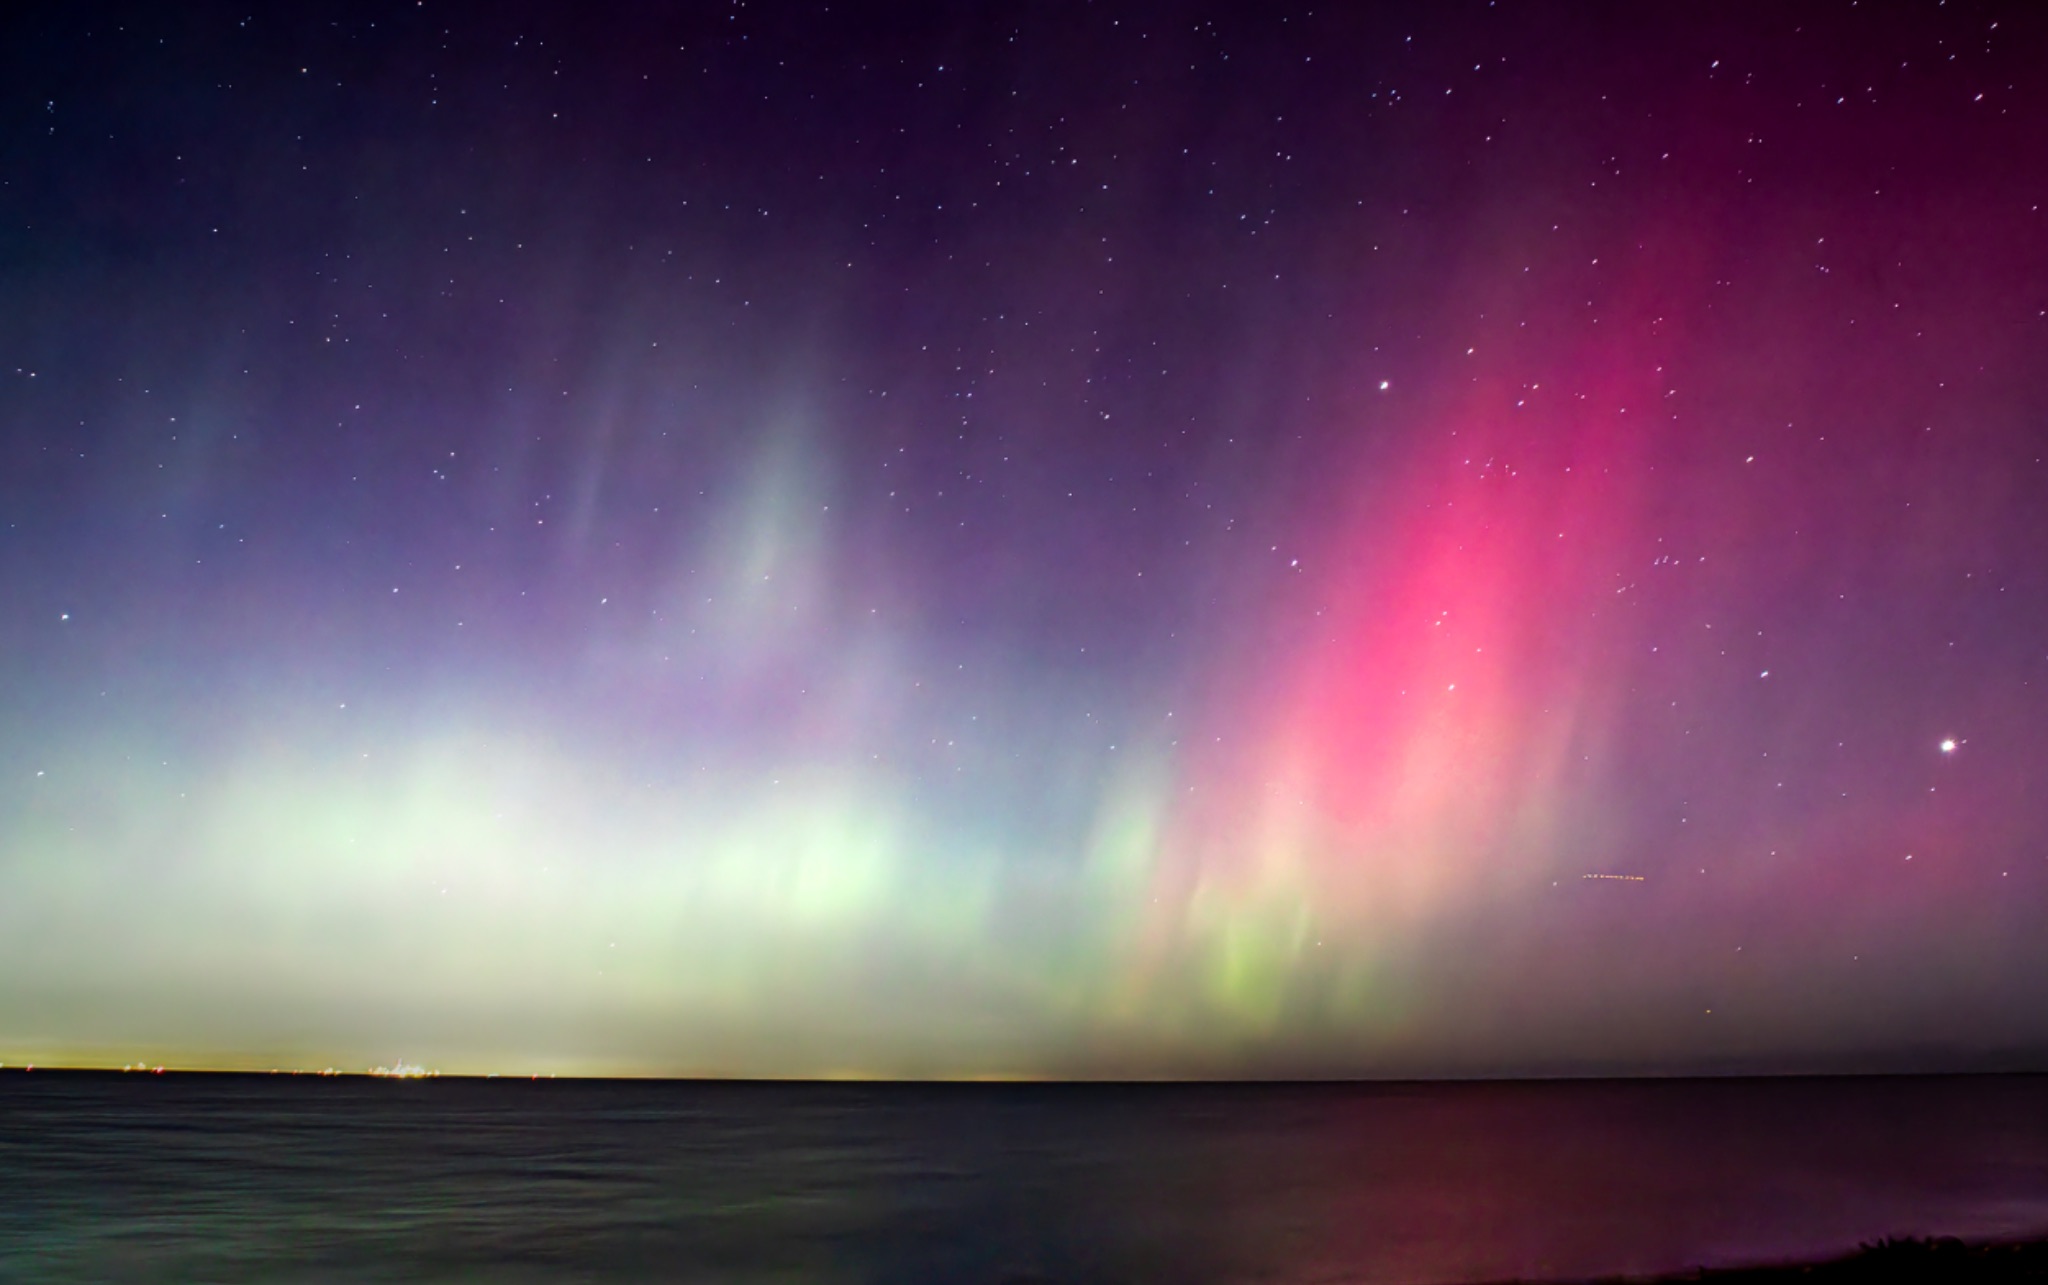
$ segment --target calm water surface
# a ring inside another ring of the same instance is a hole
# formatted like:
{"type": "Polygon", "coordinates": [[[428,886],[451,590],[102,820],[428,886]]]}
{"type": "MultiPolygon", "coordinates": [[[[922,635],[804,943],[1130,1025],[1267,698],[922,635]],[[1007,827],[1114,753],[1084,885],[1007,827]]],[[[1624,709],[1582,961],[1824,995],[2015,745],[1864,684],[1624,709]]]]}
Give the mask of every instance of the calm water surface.
{"type": "Polygon", "coordinates": [[[794,1086],[579,1082],[384,1081],[0,1072],[0,1279],[15,1281],[1002,1282],[1456,1282],[1629,1273],[1827,1255],[1885,1235],[1940,1234],[1986,1239],[2048,1235],[2048,1078],[1921,1079],[1253,1087],[794,1086]]]}

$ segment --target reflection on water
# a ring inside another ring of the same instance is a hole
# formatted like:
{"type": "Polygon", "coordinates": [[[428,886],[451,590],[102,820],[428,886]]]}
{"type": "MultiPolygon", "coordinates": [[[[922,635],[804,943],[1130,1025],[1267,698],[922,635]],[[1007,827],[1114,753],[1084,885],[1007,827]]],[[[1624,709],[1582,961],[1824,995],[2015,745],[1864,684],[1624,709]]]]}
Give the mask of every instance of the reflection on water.
{"type": "Polygon", "coordinates": [[[1985,1239],[2048,1234],[2048,1078],[2021,1078],[1338,1086],[822,1086],[92,1075],[0,1072],[0,1280],[937,1282],[942,1281],[1202,1282],[1467,1281],[1628,1273],[1830,1254],[1885,1235],[1942,1234],[1985,1239]]]}

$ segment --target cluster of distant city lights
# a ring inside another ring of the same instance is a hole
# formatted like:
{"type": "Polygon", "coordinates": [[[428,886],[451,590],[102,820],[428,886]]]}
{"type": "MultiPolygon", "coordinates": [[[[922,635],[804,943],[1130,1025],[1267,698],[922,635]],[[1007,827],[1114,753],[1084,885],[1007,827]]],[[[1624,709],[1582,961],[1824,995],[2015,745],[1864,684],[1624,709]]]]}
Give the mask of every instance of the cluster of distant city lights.
{"type": "MultiPolygon", "coordinates": [[[[413,1079],[440,1078],[442,1073],[438,1070],[401,1061],[394,1065],[371,1067],[359,1072],[344,1071],[331,1066],[315,1071],[299,1069],[272,1068],[269,1074],[310,1075],[322,1077],[363,1076],[374,1078],[413,1079]]],[[[136,1062],[122,1065],[119,1069],[125,1073],[165,1074],[167,1065],[136,1062]]],[[[36,1064],[28,1063],[18,1069],[27,1072],[36,1071],[36,1064]]],[[[536,1075],[530,1078],[556,1078],[552,1075],[536,1075]]],[[[0,1063],[0,1070],[10,1069],[4,1063],[0,1063]]],[[[493,1074],[486,1078],[499,1078],[493,1074]]]]}

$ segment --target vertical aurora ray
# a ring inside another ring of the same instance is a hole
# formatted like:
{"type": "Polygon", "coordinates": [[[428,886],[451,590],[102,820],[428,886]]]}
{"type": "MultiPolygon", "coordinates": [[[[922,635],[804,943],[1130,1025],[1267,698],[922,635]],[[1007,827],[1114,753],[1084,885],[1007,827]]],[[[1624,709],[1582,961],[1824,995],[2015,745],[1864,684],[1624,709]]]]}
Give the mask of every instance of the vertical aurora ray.
{"type": "MultiPolygon", "coordinates": [[[[1563,870],[1604,869],[1629,854],[1602,816],[1611,810],[1613,678],[1638,640],[1626,603],[1616,603],[1618,570],[1646,540],[1641,439],[1624,416],[1655,414],[1670,341],[1647,334],[1632,351],[1592,346],[1563,363],[1564,386],[1511,377],[1515,368],[1560,369],[1554,354],[1515,352],[1517,340],[1437,381],[1452,391],[1404,412],[1416,421],[1415,447],[1389,466],[1382,454],[1360,462],[1327,530],[1295,532],[1291,546],[1318,552],[1297,624],[1262,631],[1232,669],[1252,680],[1211,714],[1216,733],[1191,759],[1178,793],[1159,884],[1163,935],[1206,959],[1208,1000],[1259,1030],[1301,1018],[1369,1031],[1400,1018],[1405,1001],[1371,982],[1441,927],[1516,902],[1563,870]]],[[[1642,292],[1684,284],[1668,269],[1644,272],[1642,292]]],[[[1370,393],[1350,399],[1362,415],[1394,414],[1370,393]]],[[[1504,299],[1493,310],[1525,316],[1530,300],[1504,299]]],[[[1640,325],[1649,316],[1637,305],[1617,312],[1640,325]]]]}

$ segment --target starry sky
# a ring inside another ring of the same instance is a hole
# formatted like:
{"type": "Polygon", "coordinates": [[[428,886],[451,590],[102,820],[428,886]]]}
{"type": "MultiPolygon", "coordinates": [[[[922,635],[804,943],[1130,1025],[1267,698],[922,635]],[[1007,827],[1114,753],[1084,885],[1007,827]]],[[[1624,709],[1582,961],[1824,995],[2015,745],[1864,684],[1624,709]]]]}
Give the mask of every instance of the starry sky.
{"type": "Polygon", "coordinates": [[[678,1075],[1110,1076],[1627,1074],[2048,1067],[2048,13],[2024,3],[1549,4],[746,3],[606,6],[404,0],[346,5],[23,6],[0,36],[0,1061],[678,1075]]]}

